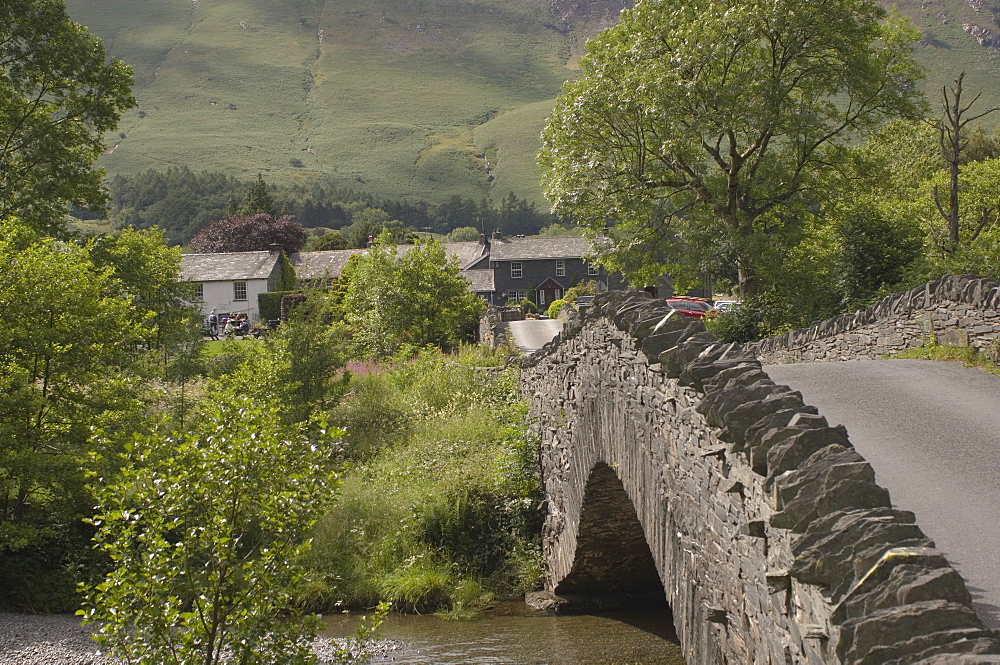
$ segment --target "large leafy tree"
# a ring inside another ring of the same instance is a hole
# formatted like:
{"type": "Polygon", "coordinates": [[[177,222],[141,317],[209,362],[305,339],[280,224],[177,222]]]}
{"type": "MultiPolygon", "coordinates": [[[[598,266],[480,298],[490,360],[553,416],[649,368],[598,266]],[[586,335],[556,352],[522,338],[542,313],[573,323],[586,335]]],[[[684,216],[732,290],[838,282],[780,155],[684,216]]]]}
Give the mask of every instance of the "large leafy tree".
{"type": "Polygon", "coordinates": [[[642,2],[589,44],[581,77],[567,84],[548,121],[540,161],[547,168],[546,189],[555,211],[613,239],[604,248],[604,264],[629,271],[634,281],[643,281],[659,270],[664,259],[674,271],[721,256],[734,265],[743,294],[757,292],[761,263],[774,255],[773,245],[792,242],[802,234],[789,231],[830,189],[823,172],[843,161],[842,147],[888,118],[918,115],[923,101],[914,84],[920,73],[910,54],[916,33],[870,0],[724,0],[694,0],[687,2],[642,2]]]}
{"type": "Polygon", "coordinates": [[[392,354],[405,344],[415,346],[434,345],[448,347],[460,341],[484,309],[486,303],[468,290],[468,282],[462,277],[456,260],[447,256],[443,246],[437,241],[421,243],[402,252],[391,242],[391,236],[386,232],[367,253],[353,257],[341,276],[348,284],[343,304],[346,321],[355,326],[365,351],[376,356],[392,354]]]}
{"type": "MultiPolygon", "coordinates": [[[[81,516],[88,514],[92,503],[84,488],[78,459],[88,449],[92,428],[104,426],[114,430],[133,425],[138,406],[134,381],[129,377],[127,351],[134,346],[139,331],[131,324],[131,303],[109,270],[96,268],[84,248],[37,237],[8,222],[0,222],[0,260],[6,269],[0,284],[0,308],[4,313],[0,329],[0,572],[0,589],[19,596],[15,602],[37,600],[25,585],[32,572],[18,569],[20,562],[34,558],[36,569],[62,569],[51,557],[66,554],[67,540],[75,538],[81,516]]],[[[59,585],[50,579],[50,588],[59,585]]]]}
{"type": "Polygon", "coordinates": [[[306,233],[290,214],[276,217],[266,213],[257,213],[249,215],[227,215],[221,220],[200,231],[191,241],[189,246],[193,251],[203,253],[214,253],[256,251],[268,250],[272,244],[279,244],[286,253],[296,253],[306,240],[306,233]]]}
{"type": "Polygon", "coordinates": [[[102,173],[92,166],[104,148],[102,134],[116,127],[121,113],[136,103],[130,92],[132,70],[119,60],[108,62],[100,42],[83,27],[69,20],[62,0],[6,0],[0,4],[0,194],[0,218],[15,217],[49,233],[63,231],[62,219],[70,203],[93,209],[103,206],[107,198],[101,183],[102,173]]]}

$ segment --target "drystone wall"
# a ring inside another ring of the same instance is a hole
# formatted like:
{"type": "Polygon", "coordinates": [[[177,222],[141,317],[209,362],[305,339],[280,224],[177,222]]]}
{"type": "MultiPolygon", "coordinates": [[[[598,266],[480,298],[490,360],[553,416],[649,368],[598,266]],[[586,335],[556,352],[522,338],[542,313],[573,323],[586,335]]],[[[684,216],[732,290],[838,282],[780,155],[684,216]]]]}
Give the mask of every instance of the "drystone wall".
{"type": "Polygon", "coordinates": [[[602,293],[583,320],[569,322],[552,342],[523,361],[522,381],[541,440],[541,462],[547,504],[542,544],[548,565],[547,590],[555,596],[639,596],[658,585],[670,606],[688,664],[779,665],[791,664],[926,665],[1000,663],[1000,641],[976,616],[966,584],[915,524],[913,513],[892,509],[887,491],[875,484],[873,469],[852,447],[843,428],[833,427],[795,392],[770,380],[753,355],[737,345],[721,344],[700,325],[676,316],[660,302],[639,291],[602,293]]]}
{"type": "Polygon", "coordinates": [[[877,359],[920,345],[932,338],[941,343],[956,346],[970,346],[996,360],[1000,360],[1000,282],[986,278],[964,275],[945,277],[910,291],[889,296],[865,310],[838,317],[746,346],[766,364],[797,362],[853,360],[866,358],[877,359]]]}

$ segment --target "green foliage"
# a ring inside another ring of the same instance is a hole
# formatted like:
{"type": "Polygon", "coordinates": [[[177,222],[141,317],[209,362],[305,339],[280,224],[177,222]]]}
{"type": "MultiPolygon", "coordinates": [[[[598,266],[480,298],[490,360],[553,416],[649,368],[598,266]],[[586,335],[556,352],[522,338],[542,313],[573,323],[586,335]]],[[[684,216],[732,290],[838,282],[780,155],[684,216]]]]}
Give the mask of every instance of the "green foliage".
{"type": "Polygon", "coordinates": [[[543,228],[539,231],[538,235],[542,237],[577,237],[581,235],[581,231],[566,225],[557,223],[553,223],[543,228]]]}
{"type": "Polygon", "coordinates": [[[345,320],[357,330],[356,339],[365,353],[376,358],[393,355],[404,345],[419,347],[430,344],[443,348],[453,346],[468,335],[484,308],[484,302],[469,291],[467,282],[461,277],[456,260],[447,256],[442,245],[435,241],[421,243],[402,254],[387,236],[383,236],[377,245],[364,254],[352,257],[341,276],[348,285],[343,307],[345,320]]]}
{"type": "Polygon", "coordinates": [[[103,582],[87,590],[83,620],[97,625],[97,639],[123,662],[154,665],[197,662],[212,665],[231,659],[241,663],[315,663],[308,644],[318,625],[315,619],[294,610],[294,592],[307,576],[300,559],[308,548],[308,531],[330,500],[335,479],[331,467],[335,434],[310,441],[281,427],[277,411],[259,407],[251,397],[242,397],[209,406],[186,433],[157,431],[147,436],[136,436],[122,455],[119,474],[109,482],[98,476],[93,487],[100,504],[95,540],[114,565],[103,582]]]}
{"type": "Polygon", "coordinates": [[[51,588],[72,579],[74,573],[63,568],[81,559],[79,549],[85,533],[78,528],[79,518],[88,514],[92,504],[84,488],[78,459],[90,449],[90,428],[104,426],[115,429],[137,426],[139,407],[137,382],[130,371],[130,352],[142,333],[134,323],[148,313],[133,310],[130,296],[113,276],[111,268],[96,268],[86,249],[37,236],[10,222],[0,222],[0,263],[5,266],[4,280],[0,281],[0,308],[5,313],[0,325],[0,471],[0,556],[1,602],[31,605],[45,600],[36,594],[49,582],[51,588]],[[22,573],[12,580],[5,576],[16,571],[22,573]]]}
{"type": "Polygon", "coordinates": [[[146,230],[125,229],[116,234],[97,237],[88,244],[91,259],[97,267],[112,270],[121,295],[131,298],[131,318],[118,324],[137,327],[147,348],[159,350],[161,359],[168,357],[190,341],[192,331],[201,314],[189,304],[193,296],[190,284],[180,280],[180,253],[178,249],[166,247],[164,233],[158,228],[146,230]]]}
{"type": "Polygon", "coordinates": [[[0,157],[0,219],[15,217],[45,233],[65,234],[65,213],[71,203],[89,209],[99,209],[107,202],[99,171],[92,167],[104,149],[103,135],[117,126],[121,113],[136,103],[131,94],[131,70],[121,61],[106,62],[104,47],[84,27],[69,20],[62,0],[11,0],[0,5],[0,61],[4,77],[0,78],[0,157]]]}
{"type": "Polygon", "coordinates": [[[343,235],[338,231],[333,231],[314,236],[307,244],[306,251],[320,251],[339,250],[347,248],[347,242],[343,235]]]}
{"type": "Polygon", "coordinates": [[[464,226],[453,229],[445,238],[445,242],[465,242],[476,241],[480,239],[481,231],[471,226],[464,226]]]}
{"type": "Polygon", "coordinates": [[[773,296],[766,295],[747,298],[714,318],[705,320],[706,328],[724,342],[745,343],[758,340],[782,332],[788,328],[787,323],[790,315],[773,296]]]}
{"type": "Polygon", "coordinates": [[[261,174],[258,172],[256,182],[248,188],[247,194],[242,204],[239,209],[239,213],[245,216],[250,216],[261,213],[271,216],[275,216],[275,203],[261,174]]]}
{"type": "Polygon", "coordinates": [[[591,235],[608,234],[612,242],[600,247],[601,262],[610,269],[622,269],[633,283],[650,283],[666,268],[676,277],[703,272],[705,264],[725,259],[736,271],[742,293],[754,293],[771,285],[757,282],[763,271],[799,236],[798,225],[817,198],[829,193],[828,170],[846,160],[843,147],[884,121],[898,116],[914,117],[922,106],[914,83],[920,75],[910,53],[917,36],[901,21],[869,1],[838,0],[820,5],[789,0],[728,4],[701,0],[687,3],[640,3],[589,44],[581,77],[566,84],[545,129],[540,161],[547,169],[546,190],[556,212],[587,226],[591,235]]]}
{"type": "Polygon", "coordinates": [[[548,306],[547,315],[548,317],[553,319],[557,318],[563,306],[568,304],[572,305],[572,301],[563,299],[556,299],[548,306]]]}
{"type": "Polygon", "coordinates": [[[580,282],[572,286],[565,291],[564,300],[571,302],[582,296],[591,296],[596,295],[596,283],[593,279],[588,281],[580,282]]]}
{"type": "Polygon", "coordinates": [[[320,522],[309,565],[327,577],[326,603],[337,600],[363,606],[383,597],[398,607],[422,611],[440,608],[459,610],[485,605],[498,593],[520,592],[537,587],[540,572],[537,455],[537,445],[523,434],[524,407],[519,403],[515,369],[487,373],[475,367],[501,364],[503,359],[478,348],[453,357],[427,351],[401,366],[359,368],[351,380],[349,395],[330,414],[331,421],[349,430],[348,451],[363,449],[365,454],[347,475],[331,514],[320,522]],[[390,424],[384,429],[359,427],[358,416],[374,400],[369,416],[375,423],[386,415],[390,424]]]}
{"type": "Polygon", "coordinates": [[[260,318],[265,321],[274,320],[279,320],[281,311],[281,300],[283,296],[293,293],[300,292],[296,290],[287,290],[283,291],[265,292],[258,295],[258,306],[260,318]]]}

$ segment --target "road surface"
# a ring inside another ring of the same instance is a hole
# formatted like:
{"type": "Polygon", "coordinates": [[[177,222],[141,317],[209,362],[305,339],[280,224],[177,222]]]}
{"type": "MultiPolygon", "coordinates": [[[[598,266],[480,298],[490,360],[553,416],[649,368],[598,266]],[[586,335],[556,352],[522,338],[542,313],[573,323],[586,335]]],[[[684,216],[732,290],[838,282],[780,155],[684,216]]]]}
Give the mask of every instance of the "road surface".
{"type": "Polygon", "coordinates": [[[509,328],[515,345],[523,354],[539,349],[556,336],[562,330],[564,321],[557,319],[538,319],[536,320],[510,321],[509,328]]]}
{"type": "Polygon", "coordinates": [[[895,508],[913,511],[922,530],[931,538],[966,580],[980,616],[989,628],[1000,629],[1000,377],[954,363],[916,360],[881,360],[765,366],[775,383],[788,385],[801,392],[806,403],[816,406],[831,425],[844,424],[856,449],[873,465],[878,483],[889,490],[895,508]]]}

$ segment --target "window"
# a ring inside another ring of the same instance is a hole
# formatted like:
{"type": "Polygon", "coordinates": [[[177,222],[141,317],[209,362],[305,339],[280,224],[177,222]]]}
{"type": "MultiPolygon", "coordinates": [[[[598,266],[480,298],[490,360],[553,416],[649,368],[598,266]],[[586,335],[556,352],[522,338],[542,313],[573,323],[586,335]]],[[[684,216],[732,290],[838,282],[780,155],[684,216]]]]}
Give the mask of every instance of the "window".
{"type": "Polygon", "coordinates": [[[556,289],[554,293],[554,299],[558,300],[562,298],[562,293],[561,289],[556,289]]]}
{"type": "Polygon", "coordinates": [[[195,283],[195,289],[194,298],[196,302],[204,302],[204,285],[201,283],[195,283]]]}
{"type": "Polygon", "coordinates": [[[508,296],[508,302],[519,302],[527,298],[527,290],[510,290],[508,296]]]}
{"type": "Polygon", "coordinates": [[[544,290],[537,290],[537,305],[546,305],[546,294],[544,290]]]}
{"type": "Polygon", "coordinates": [[[556,261],[555,268],[555,272],[557,277],[563,277],[566,275],[566,271],[565,260],[560,259],[556,261]]]}
{"type": "Polygon", "coordinates": [[[511,278],[515,279],[519,279],[523,277],[523,266],[522,262],[511,262],[511,278]]]}
{"type": "Polygon", "coordinates": [[[587,268],[588,270],[588,275],[600,275],[600,268],[598,265],[588,264],[587,268]]]}
{"type": "Polygon", "coordinates": [[[247,285],[245,281],[238,281],[234,283],[234,295],[233,299],[237,301],[247,301],[247,285]]]}

